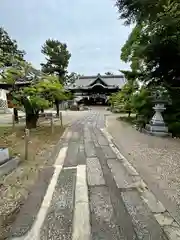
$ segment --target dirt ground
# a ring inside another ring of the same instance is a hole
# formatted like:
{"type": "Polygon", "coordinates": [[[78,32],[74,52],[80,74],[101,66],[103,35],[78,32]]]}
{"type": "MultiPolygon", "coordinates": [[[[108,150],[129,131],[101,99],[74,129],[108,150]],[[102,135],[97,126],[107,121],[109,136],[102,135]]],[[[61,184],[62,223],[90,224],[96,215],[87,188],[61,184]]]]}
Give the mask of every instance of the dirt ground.
{"type": "Polygon", "coordinates": [[[25,153],[24,148],[25,143],[24,134],[24,127],[22,126],[18,127],[17,125],[13,131],[11,126],[9,127],[0,127],[0,147],[8,147],[11,156],[18,155],[20,158],[20,164],[17,169],[10,174],[1,178],[0,179],[0,235],[0,239],[3,239],[4,231],[8,231],[8,227],[5,225],[10,223],[13,219],[16,213],[20,208],[23,203],[27,197],[29,193],[31,186],[36,182],[40,169],[53,163],[53,158],[49,157],[53,149],[53,148],[57,143],[65,128],[60,126],[60,122],[56,122],[54,125],[54,132],[52,135],[52,130],[50,124],[45,122],[36,129],[31,131],[30,134],[28,152],[28,160],[25,160],[25,153]]]}

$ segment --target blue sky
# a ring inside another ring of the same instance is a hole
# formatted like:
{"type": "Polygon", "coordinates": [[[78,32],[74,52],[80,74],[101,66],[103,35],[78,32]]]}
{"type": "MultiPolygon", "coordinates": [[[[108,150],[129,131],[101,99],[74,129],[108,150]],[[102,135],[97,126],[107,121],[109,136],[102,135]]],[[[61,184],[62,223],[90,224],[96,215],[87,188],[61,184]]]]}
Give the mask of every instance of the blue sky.
{"type": "Polygon", "coordinates": [[[6,29],[11,37],[17,40],[20,47],[27,52],[26,59],[31,62],[34,66],[38,68],[40,67],[40,63],[44,61],[44,57],[41,53],[41,47],[47,38],[54,38],[67,43],[68,48],[72,55],[69,67],[69,71],[72,71],[87,75],[88,74],[92,74],[103,73],[109,71],[116,73],[119,69],[127,69],[128,65],[120,61],[120,50],[128,37],[131,30],[129,27],[124,27],[122,21],[118,20],[118,15],[114,6],[115,0],[29,0],[1,0],[0,15],[0,25],[6,29]]]}

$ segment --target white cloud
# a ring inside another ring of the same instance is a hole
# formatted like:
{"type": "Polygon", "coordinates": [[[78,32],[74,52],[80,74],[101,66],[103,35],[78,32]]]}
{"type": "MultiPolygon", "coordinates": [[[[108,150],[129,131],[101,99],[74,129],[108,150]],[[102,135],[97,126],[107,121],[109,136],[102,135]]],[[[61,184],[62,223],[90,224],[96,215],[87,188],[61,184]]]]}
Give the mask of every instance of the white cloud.
{"type": "Polygon", "coordinates": [[[97,51],[101,51],[101,48],[100,47],[96,47],[95,50],[97,51]]]}

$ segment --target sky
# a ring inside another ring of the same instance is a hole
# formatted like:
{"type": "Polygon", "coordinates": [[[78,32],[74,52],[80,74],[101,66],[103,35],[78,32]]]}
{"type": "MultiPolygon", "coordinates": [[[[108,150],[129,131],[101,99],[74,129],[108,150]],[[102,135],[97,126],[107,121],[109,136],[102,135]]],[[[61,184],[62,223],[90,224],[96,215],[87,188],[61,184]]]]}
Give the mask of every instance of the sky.
{"type": "Polygon", "coordinates": [[[46,61],[41,51],[41,47],[46,40],[50,38],[56,39],[67,44],[69,50],[72,55],[70,61],[68,71],[71,72],[75,72],[86,75],[91,75],[100,73],[102,74],[108,71],[116,73],[120,70],[129,68],[128,64],[125,63],[120,60],[120,52],[122,47],[127,39],[131,29],[130,27],[124,26],[122,21],[118,19],[118,15],[117,10],[114,6],[115,0],[28,0],[0,0],[0,24],[9,34],[14,39],[16,39],[20,48],[26,51],[26,59],[32,63],[36,68],[40,68],[40,63],[46,61]]]}

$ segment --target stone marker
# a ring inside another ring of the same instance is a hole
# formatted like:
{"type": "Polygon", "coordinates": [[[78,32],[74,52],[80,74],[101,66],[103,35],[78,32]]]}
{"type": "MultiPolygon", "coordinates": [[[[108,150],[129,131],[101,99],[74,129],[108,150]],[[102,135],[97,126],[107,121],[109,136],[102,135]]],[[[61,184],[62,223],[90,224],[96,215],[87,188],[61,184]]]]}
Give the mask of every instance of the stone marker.
{"type": "Polygon", "coordinates": [[[0,148],[0,166],[2,162],[3,164],[5,160],[9,159],[9,152],[8,148],[0,148]]]}

